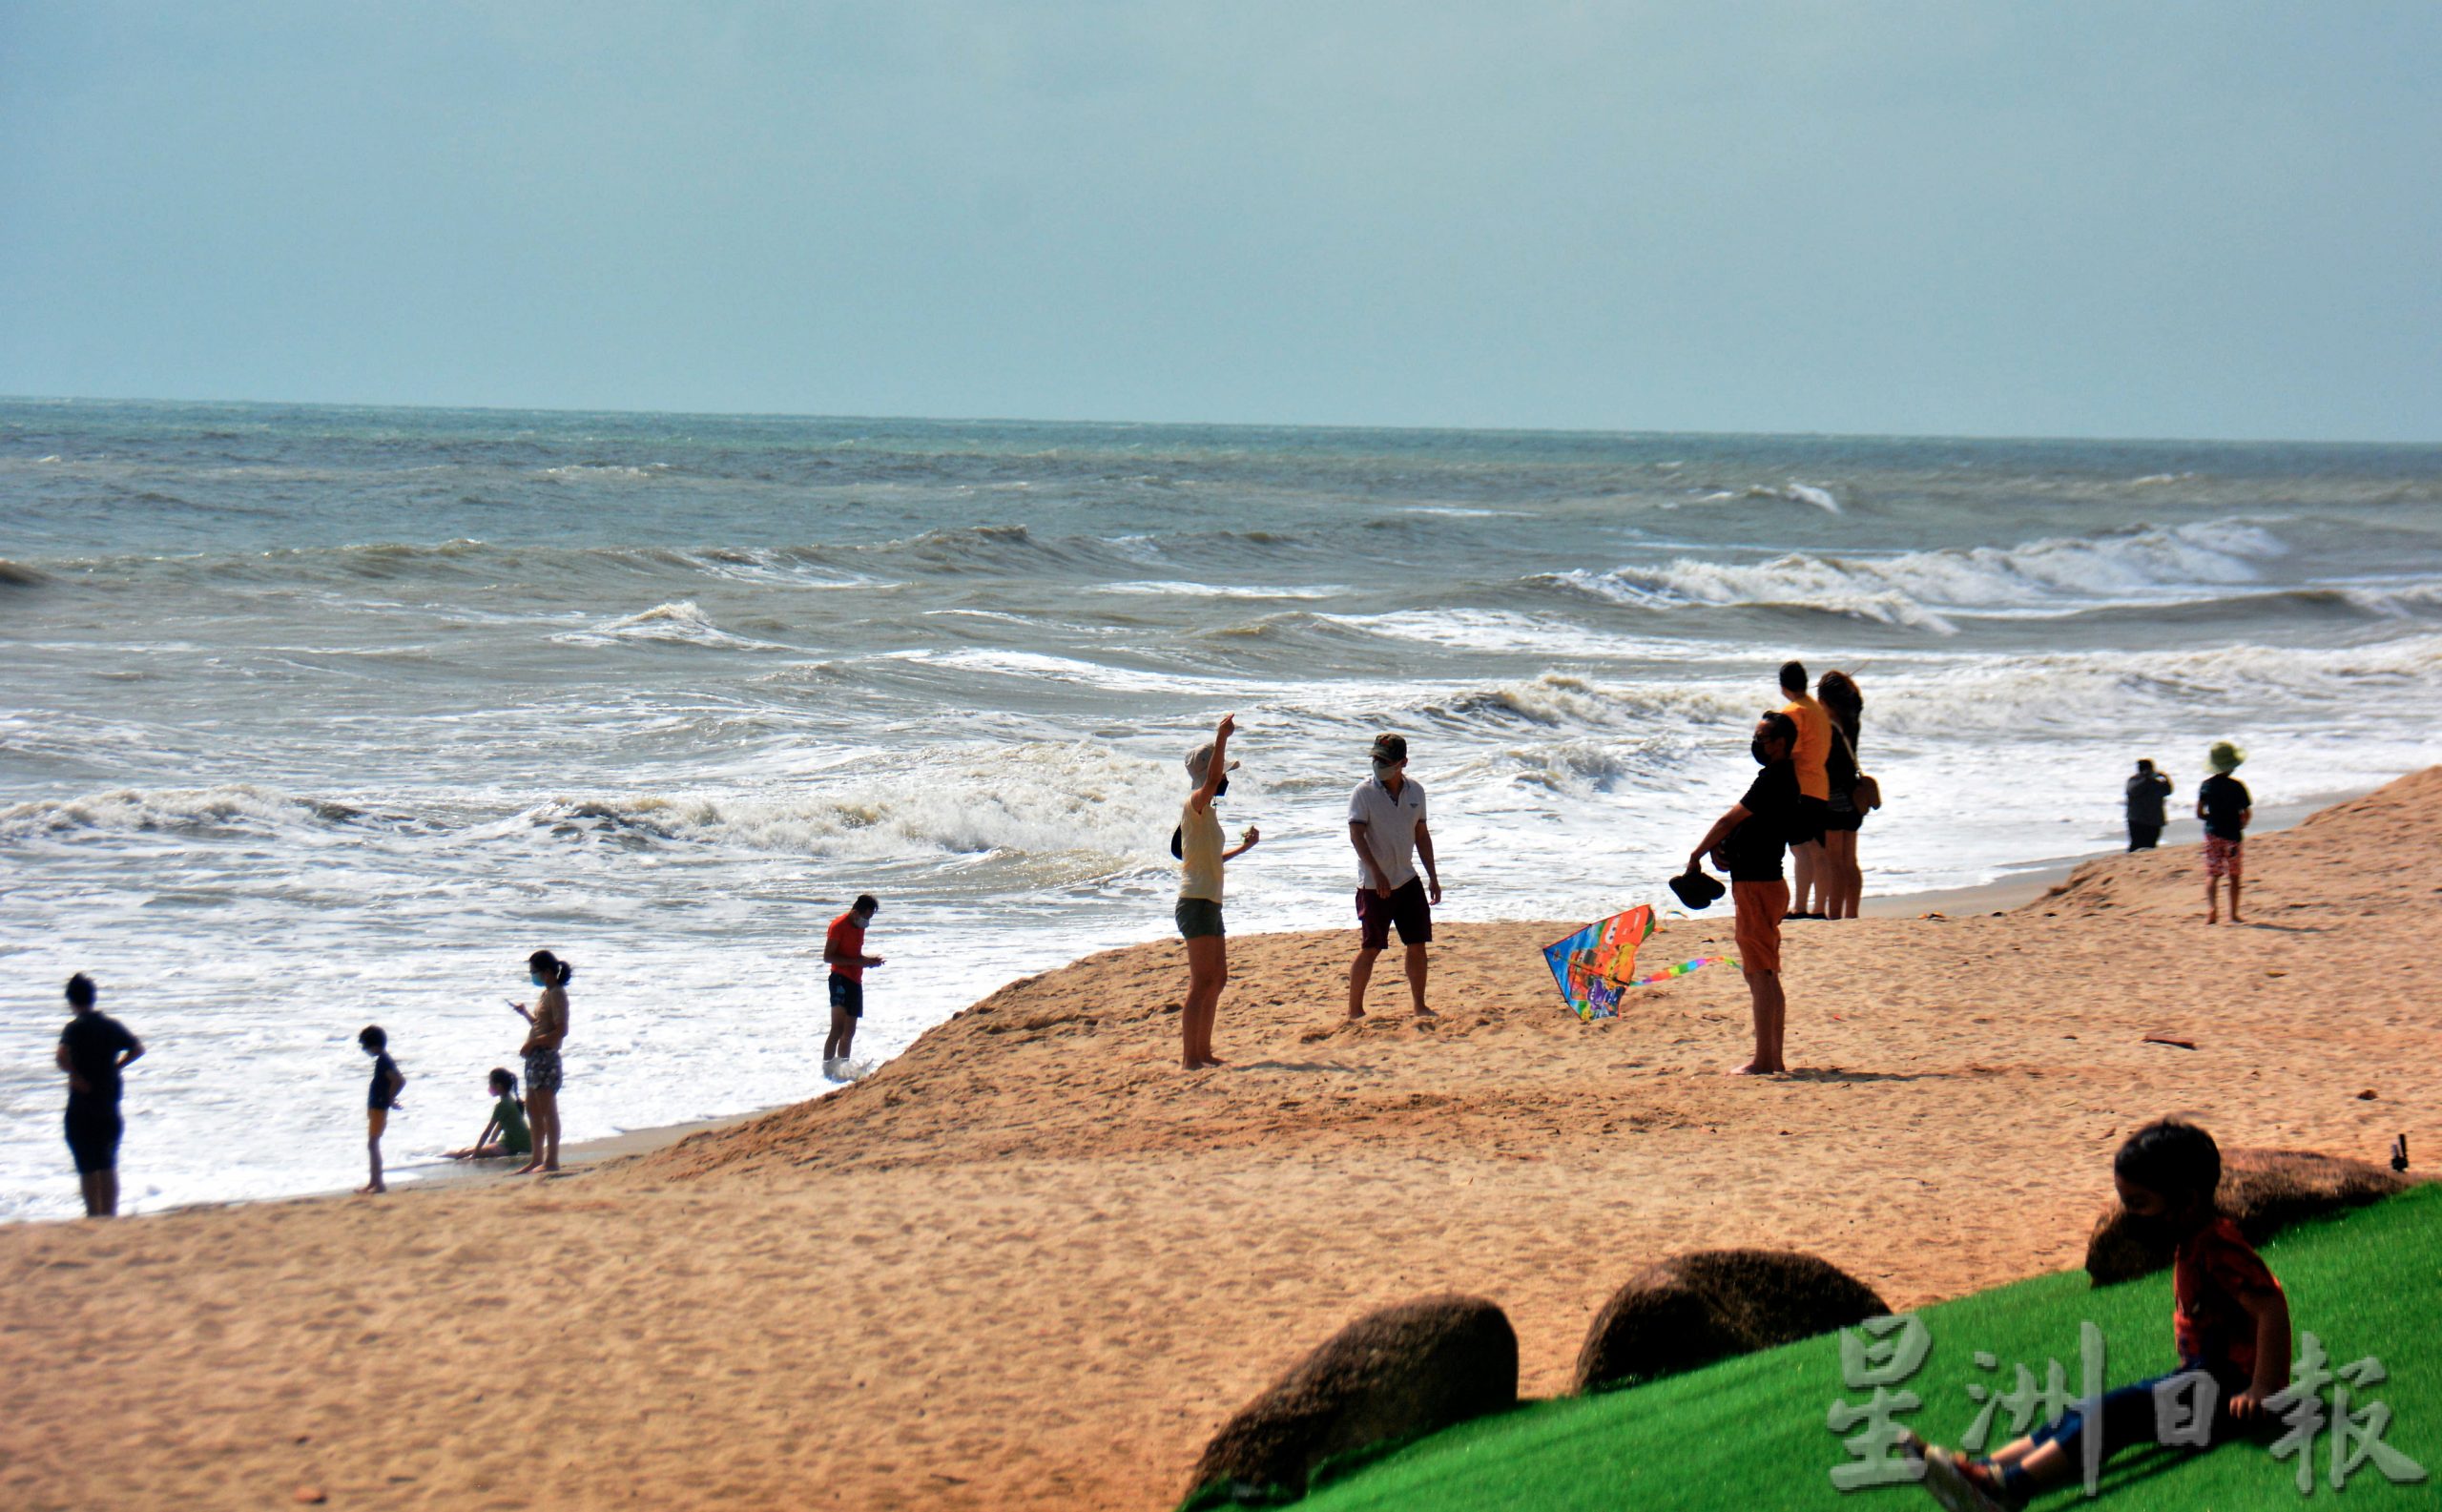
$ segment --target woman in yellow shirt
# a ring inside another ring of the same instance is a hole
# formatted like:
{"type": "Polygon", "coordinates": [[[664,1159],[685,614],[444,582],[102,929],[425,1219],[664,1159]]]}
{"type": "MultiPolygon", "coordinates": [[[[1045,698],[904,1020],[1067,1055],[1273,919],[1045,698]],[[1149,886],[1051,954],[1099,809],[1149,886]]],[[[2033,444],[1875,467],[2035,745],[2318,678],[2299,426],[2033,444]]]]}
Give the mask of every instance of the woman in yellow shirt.
{"type": "Polygon", "coordinates": [[[1226,791],[1230,767],[1225,749],[1234,729],[1234,715],[1221,719],[1212,741],[1191,752],[1185,761],[1194,788],[1183,808],[1178,834],[1182,877],[1174,916],[1188,952],[1191,982],[1182,1009],[1183,1067],[1191,1070],[1223,1065],[1212,1053],[1211,1039],[1219,998],[1228,978],[1222,910],[1224,865],[1257,843],[1260,832],[1248,826],[1237,849],[1225,851],[1222,831],[1212,802],[1226,791]]]}

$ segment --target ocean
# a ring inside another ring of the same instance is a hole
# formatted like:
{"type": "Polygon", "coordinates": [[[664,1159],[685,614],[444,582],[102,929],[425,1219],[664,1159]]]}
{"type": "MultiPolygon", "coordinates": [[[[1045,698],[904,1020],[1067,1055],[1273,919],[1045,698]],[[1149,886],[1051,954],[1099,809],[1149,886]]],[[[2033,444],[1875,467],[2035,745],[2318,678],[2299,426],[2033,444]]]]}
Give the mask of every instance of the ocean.
{"type": "Polygon", "coordinates": [[[151,1051],[128,1078],[127,1210],[335,1189],[362,1180],[361,1026],[380,1022],[410,1083],[384,1147],[395,1173],[474,1138],[492,1066],[514,1067],[527,954],[547,946],[576,963],[564,1109],[569,1139],[749,1110],[822,1091],[823,927],[859,891],[881,899],[859,1057],[882,1058],[996,985],[1104,947],[1169,937],[1182,756],[1226,711],[1242,725],[1224,824],[1266,837],[1229,875],[1232,931],[1349,927],[1354,881],[1344,808],[1376,730],[1404,732],[1430,802],[1451,919],[1583,918],[1648,899],[1750,776],[1747,733],[1786,657],[1852,673],[1867,696],[1861,754],[1889,798],[1860,843],[1872,894],[1962,885],[2119,842],[2121,777],[2149,755],[2191,794],[2210,740],[2238,739],[2259,805],[2314,800],[2442,760],[2442,447],[1362,430],[559,413],[0,400],[0,1219],[77,1212],[52,1059],[65,977],[81,968],[151,1051]]]}

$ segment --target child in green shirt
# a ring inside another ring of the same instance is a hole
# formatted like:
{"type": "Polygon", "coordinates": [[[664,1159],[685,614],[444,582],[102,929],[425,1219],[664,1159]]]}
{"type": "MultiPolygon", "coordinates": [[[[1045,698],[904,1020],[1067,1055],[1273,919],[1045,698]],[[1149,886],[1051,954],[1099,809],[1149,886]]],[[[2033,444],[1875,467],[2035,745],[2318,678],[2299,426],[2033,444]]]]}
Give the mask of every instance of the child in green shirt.
{"type": "Polygon", "coordinates": [[[497,1067],[489,1072],[488,1085],[497,1101],[475,1145],[448,1152],[451,1159],[475,1159],[530,1155],[532,1147],[522,1103],[515,1097],[516,1080],[513,1074],[497,1067]]]}

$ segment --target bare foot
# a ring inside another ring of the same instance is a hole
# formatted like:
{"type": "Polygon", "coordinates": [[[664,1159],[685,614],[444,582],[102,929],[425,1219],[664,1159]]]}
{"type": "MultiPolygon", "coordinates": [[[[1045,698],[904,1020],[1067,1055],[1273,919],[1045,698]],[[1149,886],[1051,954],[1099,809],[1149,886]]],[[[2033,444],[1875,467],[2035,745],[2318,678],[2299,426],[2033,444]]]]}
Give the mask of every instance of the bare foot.
{"type": "Polygon", "coordinates": [[[355,1189],[356,1194],[382,1194],[386,1192],[386,1186],[375,1184],[364,1186],[355,1189]]]}
{"type": "Polygon", "coordinates": [[[540,1160],[534,1160],[511,1172],[512,1175],[523,1175],[534,1173],[544,1169],[540,1160]]]}
{"type": "Polygon", "coordinates": [[[1786,1073],[1787,1068],[1785,1065],[1776,1064],[1767,1065],[1758,1060],[1751,1061],[1728,1069],[1726,1074],[1736,1076],[1755,1076],[1786,1073]]]}
{"type": "Polygon", "coordinates": [[[1360,1020],[1366,1017],[1365,1010],[1360,1007],[1354,1007],[1349,1010],[1346,1016],[1350,1021],[1360,1020]]]}
{"type": "Polygon", "coordinates": [[[1414,1009],[1414,1016],[1418,1018],[1436,1018],[1439,1016],[1436,1011],[1426,1006],[1419,1006],[1414,1009]]]}
{"type": "Polygon", "coordinates": [[[1227,1064],[1218,1057],[1208,1056],[1199,1063],[1200,1067],[1206,1068],[1221,1068],[1227,1064]]]}

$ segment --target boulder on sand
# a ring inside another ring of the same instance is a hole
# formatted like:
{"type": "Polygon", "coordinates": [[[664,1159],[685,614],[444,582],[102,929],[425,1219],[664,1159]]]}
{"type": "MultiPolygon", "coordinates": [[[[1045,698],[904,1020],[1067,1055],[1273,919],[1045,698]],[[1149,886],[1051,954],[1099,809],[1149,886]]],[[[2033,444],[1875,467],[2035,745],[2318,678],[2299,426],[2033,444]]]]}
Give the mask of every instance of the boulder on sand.
{"type": "Polygon", "coordinates": [[[1666,1259],[1621,1287],[1596,1317],[1577,1359],[1574,1389],[1579,1393],[1681,1373],[1727,1357],[1761,1350],[1851,1326],[1891,1311],[1872,1289],[1818,1257],[1793,1252],[1732,1250],[1692,1253],[1666,1259]]]}
{"type": "MultiPolygon", "coordinates": [[[[2218,1203],[2251,1244],[2260,1245],[2283,1229],[2307,1219],[2370,1203],[2407,1189],[2411,1179],[2371,1163],[2314,1152],[2253,1149],[2225,1150],[2218,1203]]],[[[2125,1212],[2115,1198],[2098,1218],[2089,1237],[2085,1267],[2096,1286],[2136,1278],[2171,1265],[2172,1246],[2150,1243],[2128,1230],[2125,1212]]]]}
{"type": "Polygon", "coordinates": [[[1317,1470],[1333,1460],[1351,1460],[1517,1403],[1519,1347],[1513,1328],[1498,1305],[1480,1298],[1444,1295],[1417,1299],[1370,1313],[1345,1327],[1232,1417],[1210,1442],[1197,1467],[1189,1507],[1273,1503],[1302,1497],[1317,1470]]]}

